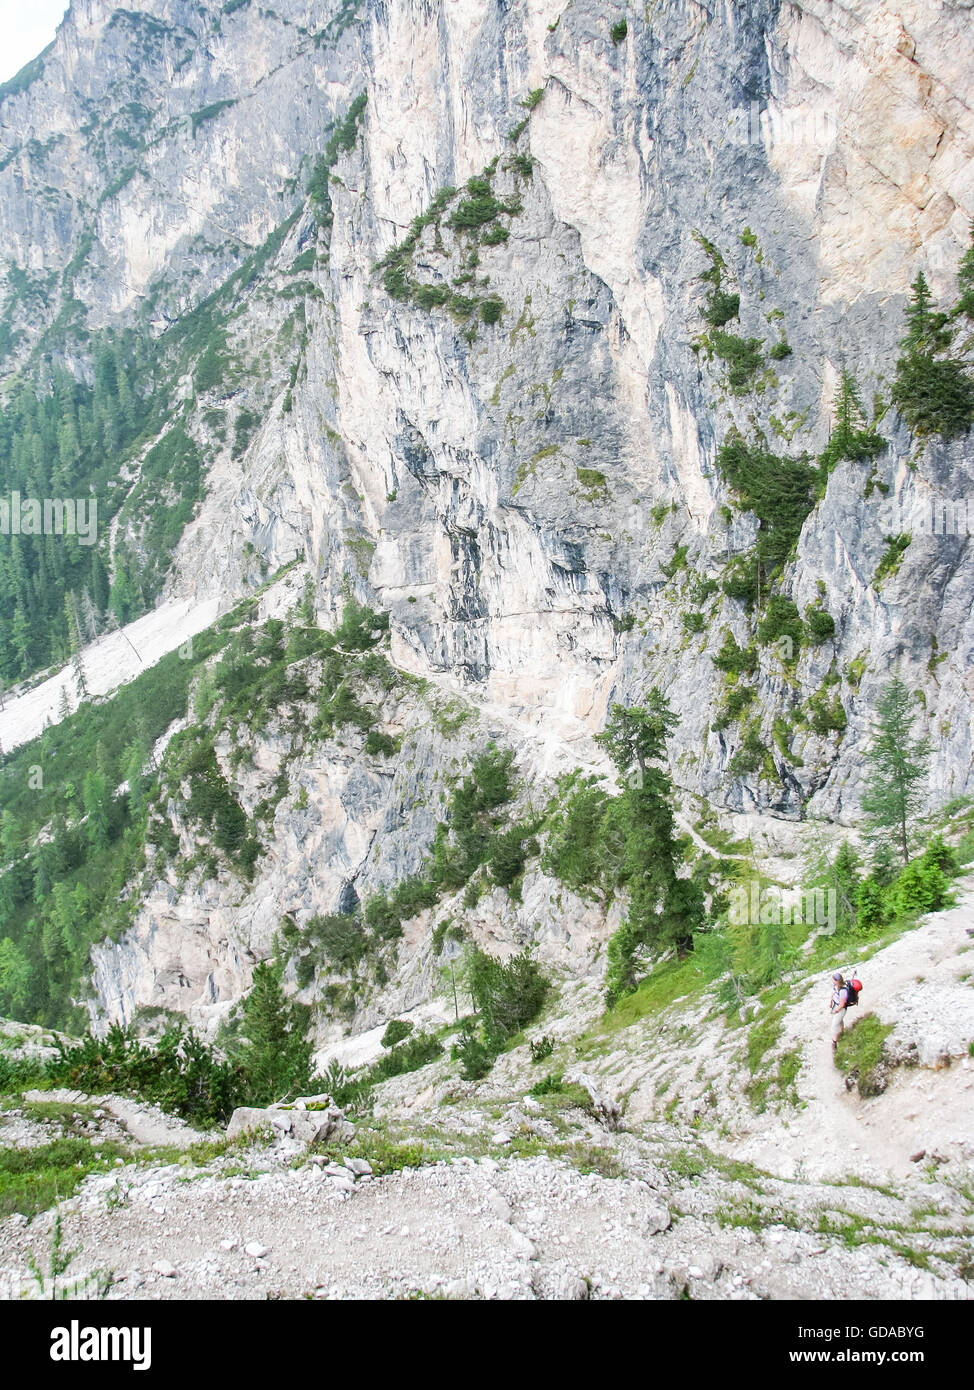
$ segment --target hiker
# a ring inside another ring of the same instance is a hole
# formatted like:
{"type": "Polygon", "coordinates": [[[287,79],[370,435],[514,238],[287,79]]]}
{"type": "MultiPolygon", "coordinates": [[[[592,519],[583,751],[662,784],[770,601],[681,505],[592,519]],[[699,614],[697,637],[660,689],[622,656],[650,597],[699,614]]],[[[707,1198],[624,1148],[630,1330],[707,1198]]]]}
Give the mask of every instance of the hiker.
{"type": "Polygon", "coordinates": [[[849,992],[848,987],[840,971],[836,970],[832,976],[832,990],[830,1010],[832,1016],[831,1033],[832,1052],[836,1052],[838,1037],[844,1030],[844,1021],[849,992]]]}

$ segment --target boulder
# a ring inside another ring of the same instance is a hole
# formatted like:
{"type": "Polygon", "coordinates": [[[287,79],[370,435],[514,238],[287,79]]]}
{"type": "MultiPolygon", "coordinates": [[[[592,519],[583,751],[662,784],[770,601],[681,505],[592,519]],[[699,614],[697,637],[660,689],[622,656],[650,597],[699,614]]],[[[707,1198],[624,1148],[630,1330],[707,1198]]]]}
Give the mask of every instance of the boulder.
{"type": "Polygon", "coordinates": [[[296,1108],[273,1105],[265,1108],[239,1107],[233,1112],[227,1130],[227,1137],[231,1139],[247,1133],[274,1133],[286,1135],[304,1144],[323,1143],[346,1143],[354,1136],[356,1127],[346,1120],[344,1113],[339,1107],[331,1105],[323,1109],[296,1108]]]}
{"type": "Polygon", "coordinates": [[[565,1074],[565,1080],[578,1083],[588,1092],[593,1110],[606,1129],[614,1131],[619,1129],[621,1122],[621,1111],[617,1103],[602,1093],[588,1074],[581,1072],[570,1072],[565,1074]]]}
{"type": "Polygon", "coordinates": [[[239,1107],[233,1112],[226,1131],[228,1140],[237,1138],[246,1133],[253,1133],[268,1132],[272,1126],[272,1112],[266,1109],[247,1107],[239,1107]]]}

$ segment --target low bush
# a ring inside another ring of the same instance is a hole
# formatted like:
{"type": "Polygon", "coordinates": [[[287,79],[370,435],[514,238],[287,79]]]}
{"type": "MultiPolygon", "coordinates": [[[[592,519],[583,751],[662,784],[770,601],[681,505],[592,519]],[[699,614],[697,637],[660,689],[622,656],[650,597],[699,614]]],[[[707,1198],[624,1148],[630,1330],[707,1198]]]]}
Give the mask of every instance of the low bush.
{"type": "Polygon", "coordinates": [[[806,608],[805,623],[810,640],[815,644],[820,644],[833,638],[835,633],[835,622],[831,615],[820,606],[810,606],[806,608]]]}
{"type": "Polygon", "coordinates": [[[92,1094],[110,1092],[135,1095],[198,1124],[227,1124],[234,1108],[246,1100],[245,1084],[241,1069],[218,1057],[214,1050],[180,1024],[167,1029],[152,1048],[144,1045],[127,1029],[113,1023],[104,1039],[90,1033],[74,1046],[61,1044],[57,1057],[48,1063],[48,1075],[56,1083],[92,1094]]]}
{"type": "Polygon", "coordinates": [[[380,1041],[383,1048],[390,1048],[406,1039],[413,1031],[413,1024],[407,1020],[393,1019],[387,1026],[380,1041]]]}

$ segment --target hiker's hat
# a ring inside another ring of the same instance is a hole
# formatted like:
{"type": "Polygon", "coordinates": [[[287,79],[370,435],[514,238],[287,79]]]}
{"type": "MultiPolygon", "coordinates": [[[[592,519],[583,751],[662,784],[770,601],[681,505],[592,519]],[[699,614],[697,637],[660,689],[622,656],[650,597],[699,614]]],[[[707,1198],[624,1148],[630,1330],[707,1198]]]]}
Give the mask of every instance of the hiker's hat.
{"type": "Polygon", "coordinates": [[[835,980],[841,980],[842,978],[841,971],[837,970],[833,972],[832,977],[835,980]]]}

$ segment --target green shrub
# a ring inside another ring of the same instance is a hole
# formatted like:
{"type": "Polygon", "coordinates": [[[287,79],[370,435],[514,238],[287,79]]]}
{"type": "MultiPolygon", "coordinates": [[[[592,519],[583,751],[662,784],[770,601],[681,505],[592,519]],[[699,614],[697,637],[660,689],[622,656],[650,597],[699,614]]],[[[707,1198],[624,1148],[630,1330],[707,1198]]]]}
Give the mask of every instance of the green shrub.
{"type": "Polygon", "coordinates": [[[455,293],[450,297],[449,308],[452,314],[460,318],[467,318],[477,309],[478,303],[476,298],[455,293]]]}
{"type": "Polygon", "coordinates": [[[443,1053],[443,1046],[439,1039],[429,1033],[419,1033],[392,1046],[368,1071],[368,1085],[397,1076],[407,1074],[420,1069],[433,1061],[443,1053]]]}
{"type": "Polygon", "coordinates": [[[342,970],[352,969],[366,953],[367,945],[361,922],[353,915],[340,914],[314,915],[306,925],[307,936],[319,945],[332,965],[342,970]]]}
{"type": "Polygon", "coordinates": [[[413,292],[413,299],[417,306],[425,311],[445,305],[451,298],[451,289],[446,285],[419,284],[413,292]]]}
{"type": "Polygon", "coordinates": [[[716,329],[723,328],[730,320],[739,317],[740,297],[739,293],[729,293],[716,286],[709,294],[702,310],[703,317],[710,327],[716,329]]]}
{"type": "Polygon", "coordinates": [[[974,381],[965,362],[950,355],[955,331],[949,324],[949,314],[932,309],[932,297],[922,271],[911,286],[911,299],[906,311],[908,331],[901,343],[902,354],[898,360],[891,399],[908,426],[919,436],[934,434],[949,438],[966,433],[974,422],[974,381]]]}
{"type": "Polygon", "coordinates": [[[604,500],[607,494],[607,481],[605,475],[600,470],[582,467],[576,467],[576,476],[585,491],[587,500],[604,500]]]}
{"type": "Polygon", "coordinates": [[[342,621],[334,634],[334,644],[345,651],[365,652],[374,648],[389,631],[389,615],[385,613],[378,614],[371,609],[359,604],[353,599],[348,602],[343,611],[342,621]]]}
{"type": "Polygon", "coordinates": [[[469,985],[474,1004],[480,1017],[484,1037],[490,1045],[499,1046],[537,1016],[543,1005],[550,987],[538,966],[526,953],[517,954],[506,964],[476,949],[470,966],[469,985]]]}
{"type": "Polygon", "coordinates": [[[716,668],[724,672],[738,674],[753,674],[757,666],[757,653],[754,645],[742,650],[729,629],[725,629],[722,647],[711,659],[716,668]]]}
{"type": "Polygon", "coordinates": [[[281,968],[262,961],[254,969],[251,989],[244,1001],[241,1012],[240,1032],[248,1045],[238,1053],[250,1104],[264,1105],[310,1089],[312,1044],[306,1038],[311,1010],[290,1000],[284,994],[280,984],[281,968]]]}
{"type": "Polygon", "coordinates": [[[943,869],[935,862],[922,858],[907,865],[900,873],[889,890],[887,900],[895,916],[899,918],[941,909],[947,901],[949,883],[943,869]]]}
{"type": "Polygon", "coordinates": [[[529,1040],[529,1051],[532,1063],[538,1063],[551,1055],[554,1049],[555,1041],[551,1035],[545,1034],[536,1040],[529,1040]]]}
{"type": "Polygon", "coordinates": [[[494,197],[487,184],[487,191],[462,200],[450,216],[448,224],[455,230],[476,230],[497,218],[504,209],[503,205],[494,197]]]}
{"type": "Polygon", "coordinates": [[[544,1078],[533,1084],[528,1093],[538,1098],[553,1094],[561,1093],[563,1082],[563,1072],[548,1073],[544,1078]]]}
{"type": "Polygon", "coordinates": [[[331,1074],[327,1074],[322,1080],[337,1105],[347,1108],[366,1104],[373,1087],[382,1081],[418,1070],[435,1060],[443,1051],[442,1043],[432,1034],[420,1033],[394,1045],[370,1067],[350,1076],[340,1067],[336,1066],[331,1074]]]}
{"type": "Polygon", "coordinates": [[[617,45],[626,39],[628,32],[628,25],[626,19],[622,18],[611,26],[610,35],[613,44],[617,45]]]}
{"type": "Polygon", "coordinates": [[[733,722],[737,721],[756,697],[757,692],[754,687],[743,685],[738,685],[728,692],[723,706],[714,721],[713,726],[714,730],[719,732],[727,728],[733,722]]]}
{"type": "Polygon", "coordinates": [[[46,1070],[43,1062],[30,1058],[12,1058],[0,1051],[0,1095],[22,1091],[42,1084],[46,1076],[46,1070]]]}
{"type": "Polygon", "coordinates": [[[399,744],[397,739],[383,733],[371,729],[366,736],[364,750],[367,755],[389,757],[395,755],[399,750],[399,744]]]}
{"type": "Polygon", "coordinates": [[[331,208],[329,182],[332,168],[337,161],[339,154],[351,151],[356,142],[360,120],[367,102],[367,94],[363,91],[351,103],[345,117],[337,126],[330,137],[323,153],[317,160],[307,186],[307,191],[318,214],[318,220],[327,225],[331,220],[331,208]]]}
{"type": "Polygon", "coordinates": [[[247,1090],[241,1069],[217,1058],[216,1052],[179,1024],[167,1029],[153,1048],[144,1045],[127,1029],[113,1023],[104,1039],[89,1033],[75,1045],[59,1045],[58,1056],[47,1065],[51,1081],[92,1094],[106,1093],[132,1094],[178,1114],[196,1124],[227,1124],[233,1109],[246,1101],[247,1090]]]}
{"type": "Polygon", "coordinates": [[[496,297],[490,297],[481,301],[479,308],[481,320],[488,325],[498,324],[502,316],[504,307],[503,301],[496,297]]]}
{"type": "Polygon", "coordinates": [[[499,886],[510,889],[522,875],[529,855],[538,853],[539,846],[526,827],[516,824],[505,831],[496,834],[491,838],[487,859],[493,881],[499,886]]]}
{"type": "Polygon", "coordinates": [[[769,753],[765,744],[761,740],[758,724],[752,724],[746,732],[744,739],[728,764],[728,772],[731,777],[741,777],[751,775],[762,768],[769,753]]]}
{"type": "Polygon", "coordinates": [[[820,606],[810,606],[806,608],[805,623],[809,637],[814,644],[820,644],[833,638],[835,633],[835,622],[829,613],[820,606]]]}
{"type": "Polygon", "coordinates": [[[861,881],[857,889],[854,901],[855,914],[859,931],[864,935],[868,935],[884,927],[890,919],[886,890],[870,876],[861,881]]]}
{"type": "Polygon", "coordinates": [[[726,364],[728,389],[735,395],[741,395],[753,389],[755,375],[762,366],[764,354],[762,341],[757,338],[744,338],[715,329],[708,338],[714,354],[726,364]]]}
{"type": "Polygon", "coordinates": [[[598,785],[599,779],[593,775],[578,782],[576,773],[562,781],[559,788],[563,800],[549,818],[549,836],[542,862],[543,869],[577,893],[583,892],[601,881],[605,865],[603,855],[603,826],[609,799],[605,791],[598,785]]]}
{"type": "Polygon", "coordinates": [[[866,420],[854,374],[843,368],[836,414],[836,422],[825,450],[819,457],[819,463],[825,477],[842,458],[854,461],[872,459],[884,452],[888,446],[887,441],[866,425],[866,420]]]}
{"type": "Polygon", "coordinates": [[[380,1041],[383,1048],[390,1048],[406,1039],[413,1031],[413,1024],[407,1020],[394,1019],[389,1022],[380,1041]]]}
{"type": "Polygon", "coordinates": [[[768,602],[765,615],[757,629],[758,642],[762,645],[770,645],[785,636],[791,643],[791,652],[796,653],[800,648],[804,634],[804,629],[798,609],[793,601],[782,596],[773,596],[768,602]]]}
{"type": "Polygon", "coordinates": [[[753,606],[757,598],[759,562],[756,554],[737,556],[725,566],[720,588],[730,598],[744,604],[748,609],[753,606]]]}
{"type": "Polygon", "coordinates": [[[828,697],[827,690],[825,685],[809,699],[808,706],[812,727],[816,733],[823,736],[834,731],[843,732],[847,725],[847,718],[839,696],[828,697]]]}
{"type": "Polygon", "coordinates": [[[750,445],[737,430],[732,430],[718,450],[716,462],[719,472],[739,495],[744,506],[759,518],[760,526],[757,544],[757,554],[762,566],[769,570],[784,563],[800,534],[804,523],[814,504],[812,488],[816,473],[805,458],[797,459],[771,454],[762,443],[750,445]]]}
{"type": "Polygon", "coordinates": [[[878,565],[873,581],[874,587],[878,587],[885,578],[896,574],[900,567],[905,550],[909,546],[911,539],[910,534],[902,534],[895,536],[884,537],[887,547],[878,565]]]}
{"type": "Polygon", "coordinates": [[[461,1062],[461,1074],[464,1080],[473,1081],[481,1079],[489,1072],[498,1054],[483,1042],[472,1032],[463,1032],[459,1042],[453,1046],[452,1056],[461,1062]]]}
{"type": "Polygon", "coordinates": [[[688,545],[684,544],[676,547],[669,561],[660,566],[667,579],[671,579],[681,570],[687,568],[688,545]]]}

